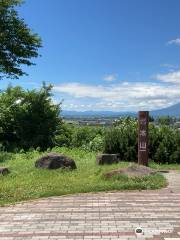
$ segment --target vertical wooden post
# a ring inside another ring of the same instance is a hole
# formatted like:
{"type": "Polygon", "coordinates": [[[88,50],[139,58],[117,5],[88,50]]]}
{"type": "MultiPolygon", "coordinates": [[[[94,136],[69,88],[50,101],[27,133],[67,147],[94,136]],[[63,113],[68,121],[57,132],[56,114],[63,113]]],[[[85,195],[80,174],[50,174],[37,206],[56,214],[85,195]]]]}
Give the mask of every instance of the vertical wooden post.
{"type": "Polygon", "coordinates": [[[138,116],[138,164],[139,164],[143,165],[148,166],[148,134],[149,116],[149,112],[147,111],[139,111],[138,116]]]}

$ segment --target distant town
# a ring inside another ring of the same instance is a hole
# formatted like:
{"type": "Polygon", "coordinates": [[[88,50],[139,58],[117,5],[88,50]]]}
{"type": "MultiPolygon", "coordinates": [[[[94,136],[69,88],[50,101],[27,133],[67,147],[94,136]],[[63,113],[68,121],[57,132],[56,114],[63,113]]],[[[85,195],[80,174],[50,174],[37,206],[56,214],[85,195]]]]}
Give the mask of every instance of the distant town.
{"type": "Polygon", "coordinates": [[[75,118],[70,117],[68,118],[69,117],[64,117],[65,122],[69,124],[73,124],[85,126],[109,126],[113,125],[113,123],[119,119],[115,118],[105,118],[101,117],[103,118],[98,117],[98,118],[94,117],[78,118],[73,117],[75,118]]]}
{"type": "MultiPolygon", "coordinates": [[[[68,124],[71,125],[90,126],[110,126],[115,125],[123,118],[125,118],[125,117],[86,117],[74,117],[70,116],[72,117],[63,117],[64,121],[68,124]]],[[[163,116],[154,118],[150,116],[150,117],[149,121],[156,125],[160,125],[161,124],[173,126],[179,128],[180,128],[180,118],[171,117],[167,116],[163,116]]],[[[132,116],[127,116],[126,118],[130,118],[132,116]]]]}

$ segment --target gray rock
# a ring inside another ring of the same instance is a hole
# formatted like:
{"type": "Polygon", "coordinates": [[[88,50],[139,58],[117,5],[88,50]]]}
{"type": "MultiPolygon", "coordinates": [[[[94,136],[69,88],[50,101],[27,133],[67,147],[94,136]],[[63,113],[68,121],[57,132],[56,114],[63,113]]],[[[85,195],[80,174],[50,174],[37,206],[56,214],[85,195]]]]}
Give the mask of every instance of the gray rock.
{"type": "Polygon", "coordinates": [[[118,154],[99,154],[96,159],[98,165],[109,164],[117,163],[119,162],[119,158],[118,154]]]}
{"type": "Polygon", "coordinates": [[[72,170],[77,168],[74,160],[62,154],[52,153],[50,153],[46,155],[41,157],[35,162],[35,166],[36,168],[53,169],[63,168],[64,169],[68,169],[72,170]]]}
{"type": "Polygon", "coordinates": [[[105,177],[108,178],[113,177],[111,176],[125,175],[129,177],[142,177],[156,174],[158,172],[148,167],[141,165],[135,164],[131,164],[126,168],[113,170],[104,174],[105,177]]]}
{"type": "Polygon", "coordinates": [[[10,172],[8,168],[4,167],[0,167],[0,174],[2,175],[6,175],[10,172]]]}

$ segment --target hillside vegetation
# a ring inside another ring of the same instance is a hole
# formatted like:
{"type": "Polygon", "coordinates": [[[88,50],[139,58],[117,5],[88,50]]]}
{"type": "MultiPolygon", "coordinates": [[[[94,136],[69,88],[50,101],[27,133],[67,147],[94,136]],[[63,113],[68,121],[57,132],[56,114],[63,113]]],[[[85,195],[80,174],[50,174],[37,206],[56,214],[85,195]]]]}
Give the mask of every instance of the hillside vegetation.
{"type": "MultiPolygon", "coordinates": [[[[128,117],[120,119],[111,127],[95,127],[87,126],[67,125],[60,116],[61,110],[61,104],[55,104],[52,100],[52,86],[47,86],[44,84],[42,88],[37,90],[26,91],[19,87],[9,87],[4,91],[0,92],[0,105],[1,109],[0,116],[0,166],[8,167],[11,172],[7,175],[0,175],[0,204],[14,203],[18,201],[48,196],[87,192],[107,191],[111,190],[156,189],[166,186],[167,182],[162,175],[156,174],[151,176],[130,178],[124,175],[109,179],[104,178],[104,173],[114,169],[127,167],[130,162],[137,162],[137,119],[128,117]],[[59,169],[53,170],[37,169],[34,165],[38,157],[50,152],[62,153],[74,159],[78,168],[72,171],[59,169]],[[99,166],[96,162],[96,154],[103,153],[118,153],[120,157],[120,162],[116,164],[99,166]]],[[[157,169],[172,168],[178,169],[180,161],[180,132],[177,128],[167,125],[165,120],[161,122],[163,123],[156,127],[152,122],[149,127],[149,154],[150,166],[157,169]]]]}
{"type": "Polygon", "coordinates": [[[63,153],[71,157],[75,160],[78,169],[73,171],[57,170],[36,169],[34,166],[35,161],[40,155],[45,154],[37,151],[33,151],[24,153],[12,153],[0,154],[0,166],[7,166],[11,172],[8,176],[0,176],[0,205],[10,203],[14,203],[19,201],[43,197],[68,194],[75,193],[94,192],[116,190],[130,190],[137,189],[141,190],[146,189],[155,189],[163,187],[166,185],[166,181],[164,177],[158,174],[141,178],[129,178],[125,176],[119,176],[118,178],[108,179],[108,180],[104,178],[103,173],[113,169],[126,167],[129,163],[125,162],[121,162],[117,164],[102,166],[98,166],[96,163],[96,153],[78,149],[58,148],[56,147],[51,151],[59,153],[63,153]]]}

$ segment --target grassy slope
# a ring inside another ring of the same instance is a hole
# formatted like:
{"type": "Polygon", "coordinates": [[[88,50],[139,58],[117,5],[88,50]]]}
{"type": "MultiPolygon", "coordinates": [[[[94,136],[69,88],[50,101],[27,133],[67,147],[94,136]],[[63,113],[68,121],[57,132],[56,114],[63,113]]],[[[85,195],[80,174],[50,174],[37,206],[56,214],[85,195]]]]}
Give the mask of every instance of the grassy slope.
{"type": "Polygon", "coordinates": [[[8,176],[0,176],[0,205],[17,202],[18,201],[48,196],[70,194],[70,193],[91,192],[114,190],[141,189],[151,189],[160,188],[166,185],[166,181],[163,176],[157,175],[140,179],[128,179],[127,177],[123,176],[117,179],[107,180],[102,177],[103,173],[116,168],[126,167],[129,163],[123,162],[109,166],[97,166],[95,161],[96,155],[95,153],[87,152],[77,149],[57,148],[53,152],[61,152],[75,159],[77,166],[77,170],[72,171],[54,170],[47,170],[37,169],[33,166],[35,161],[41,154],[37,152],[32,152],[17,154],[13,154],[11,159],[4,162],[0,162],[0,166],[8,166],[11,172],[8,176]]]}

